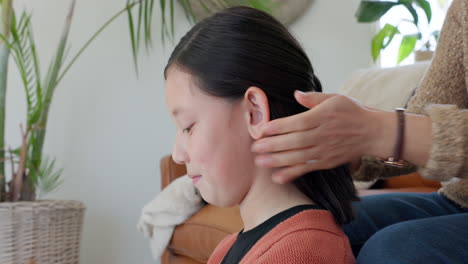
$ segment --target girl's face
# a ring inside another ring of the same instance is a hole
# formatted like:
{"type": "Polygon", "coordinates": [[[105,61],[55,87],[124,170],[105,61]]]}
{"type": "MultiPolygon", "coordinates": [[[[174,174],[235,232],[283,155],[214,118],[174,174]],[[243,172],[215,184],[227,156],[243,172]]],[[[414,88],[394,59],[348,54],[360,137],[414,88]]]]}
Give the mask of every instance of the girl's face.
{"type": "Polygon", "coordinates": [[[204,199],[209,203],[224,207],[233,206],[240,203],[248,192],[253,181],[254,163],[254,156],[250,150],[253,140],[248,129],[250,116],[244,100],[233,102],[203,93],[196,85],[192,76],[176,67],[171,67],[168,71],[166,85],[166,98],[169,111],[176,125],[177,130],[172,154],[173,160],[177,163],[186,165],[187,173],[191,178],[204,199]]]}

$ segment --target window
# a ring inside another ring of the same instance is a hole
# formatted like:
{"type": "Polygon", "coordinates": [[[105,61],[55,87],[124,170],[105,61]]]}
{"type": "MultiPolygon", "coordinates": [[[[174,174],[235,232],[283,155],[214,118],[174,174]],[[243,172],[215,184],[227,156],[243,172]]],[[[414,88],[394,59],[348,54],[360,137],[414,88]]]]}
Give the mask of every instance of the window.
{"type": "MultiPolygon", "coordinates": [[[[387,23],[398,27],[401,33],[394,38],[389,46],[381,52],[380,59],[380,67],[392,67],[397,65],[398,50],[402,39],[402,35],[416,34],[417,30],[414,24],[405,20],[413,21],[412,16],[406,8],[401,6],[398,6],[393,8],[381,18],[378,26],[381,28],[387,23]]],[[[425,13],[418,7],[419,24],[422,35],[422,41],[418,41],[414,50],[419,50],[423,48],[423,45],[433,31],[440,30],[442,27],[446,12],[452,0],[427,0],[430,2],[432,10],[432,17],[430,25],[428,25],[425,13]]],[[[414,53],[399,64],[401,65],[405,65],[414,63],[414,53]]],[[[432,40],[430,50],[435,50],[435,41],[432,40]]]]}

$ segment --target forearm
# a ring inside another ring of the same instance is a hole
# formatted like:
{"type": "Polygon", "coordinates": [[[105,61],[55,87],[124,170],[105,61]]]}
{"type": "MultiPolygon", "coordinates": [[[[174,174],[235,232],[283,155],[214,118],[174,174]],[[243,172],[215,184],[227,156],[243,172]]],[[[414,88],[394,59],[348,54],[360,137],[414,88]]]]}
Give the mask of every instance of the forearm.
{"type": "MultiPolygon", "coordinates": [[[[432,123],[429,116],[409,114],[405,114],[405,125],[403,146],[402,153],[402,159],[411,163],[419,167],[424,167],[429,158],[432,142],[432,123]]],[[[368,131],[369,133],[369,143],[367,147],[365,155],[387,158],[392,156],[396,142],[398,122],[396,113],[392,112],[378,111],[370,111],[369,115],[371,127],[368,131]]]]}
{"type": "MultiPolygon", "coordinates": [[[[402,158],[420,168],[418,172],[427,179],[440,180],[448,180],[453,177],[468,178],[468,105],[468,96],[466,82],[467,67],[466,60],[468,49],[465,44],[467,40],[465,32],[468,26],[464,18],[466,8],[464,0],[455,0],[448,11],[440,37],[435,55],[430,66],[416,92],[407,105],[406,124],[402,158]],[[422,114],[420,116],[411,114],[422,114]]],[[[361,179],[372,179],[376,177],[386,177],[398,175],[398,171],[388,171],[394,167],[384,166],[373,157],[387,158],[393,156],[393,149],[396,142],[397,127],[396,114],[369,108],[369,114],[365,115],[369,124],[364,130],[368,135],[369,140],[364,147],[362,163],[355,177],[361,179]]]]}

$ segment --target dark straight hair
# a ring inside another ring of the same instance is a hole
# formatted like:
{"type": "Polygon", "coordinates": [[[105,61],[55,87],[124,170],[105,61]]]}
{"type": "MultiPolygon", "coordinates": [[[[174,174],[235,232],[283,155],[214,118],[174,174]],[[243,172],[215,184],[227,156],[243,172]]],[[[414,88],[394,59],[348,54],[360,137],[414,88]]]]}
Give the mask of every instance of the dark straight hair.
{"type": "MultiPolygon", "coordinates": [[[[171,55],[164,72],[166,78],[169,67],[175,66],[192,74],[200,89],[208,95],[224,98],[234,101],[242,99],[247,89],[253,85],[263,90],[268,98],[271,120],[300,113],[308,110],[296,101],[293,94],[295,90],[322,92],[322,87],[305,52],[297,41],[280,22],[267,13],[248,7],[233,7],[219,12],[195,25],[180,41],[171,55]]],[[[342,224],[350,222],[353,218],[351,201],[358,200],[348,165],[345,164],[332,169],[310,172],[300,177],[294,181],[295,186],[316,203],[322,206],[333,214],[337,223],[342,224]]]]}

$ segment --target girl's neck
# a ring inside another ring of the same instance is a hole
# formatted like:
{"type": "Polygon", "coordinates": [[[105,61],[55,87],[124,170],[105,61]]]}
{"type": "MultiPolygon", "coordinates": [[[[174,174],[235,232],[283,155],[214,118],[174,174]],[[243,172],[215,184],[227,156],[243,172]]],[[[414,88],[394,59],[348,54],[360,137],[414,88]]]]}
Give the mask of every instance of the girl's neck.
{"type": "Polygon", "coordinates": [[[272,171],[264,172],[256,174],[255,179],[248,193],[240,204],[240,211],[244,226],[244,231],[247,231],[257,226],[273,216],[283,211],[295,206],[305,204],[313,204],[313,201],[297,189],[292,183],[286,184],[279,184],[272,182],[272,171]]]}

